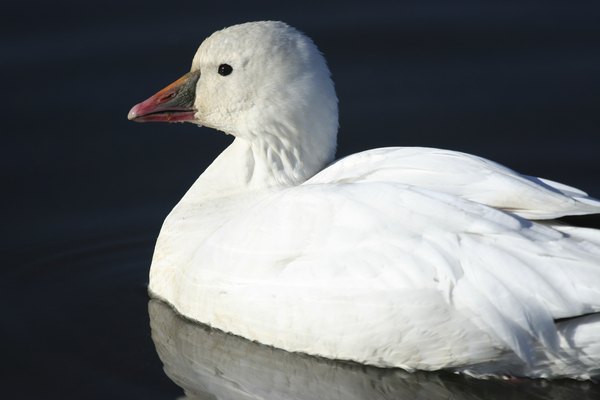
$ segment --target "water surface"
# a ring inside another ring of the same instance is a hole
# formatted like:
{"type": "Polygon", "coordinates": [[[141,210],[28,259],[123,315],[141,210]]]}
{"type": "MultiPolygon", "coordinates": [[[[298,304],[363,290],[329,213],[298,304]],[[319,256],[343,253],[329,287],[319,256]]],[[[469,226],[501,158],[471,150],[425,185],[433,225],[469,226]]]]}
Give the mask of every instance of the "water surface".
{"type": "Polygon", "coordinates": [[[202,384],[198,398],[242,398],[249,395],[313,398],[444,398],[524,398],[585,398],[597,393],[597,384],[478,381],[452,375],[410,374],[344,365],[264,349],[217,334],[217,345],[203,338],[208,332],[160,311],[165,330],[158,332],[152,303],[148,315],[147,276],[154,242],[164,217],[206,166],[231,140],[224,135],[195,126],[135,124],[126,121],[128,108],[187,71],[197,45],[206,35],[229,24],[260,19],[282,19],[310,34],[328,59],[341,103],[339,156],[379,146],[414,145],[447,148],[485,156],[525,173],[564,182],[600,196],[599,162],[600,104],[600,7],[591,2],[534,2],[414,1],[329,2],[315,6],[305,2],[193,2],[184,4],[157,2],[63,1],[3,4],[0,69],[2,82],[2,198],[4,210],[0,288],[4,301],[0,330],[3,347],[3,397],[35,398],[174,399],[183,392],[172,380],[178,359],[202,353],[204,358],[187,360],[199,368],[176,370],[193,381],[188,396],[202,384]],[[151,337],[151,324],[155,341],[160,332],[170,332],[177,341],[183,332],[199,339],[182,343],[183,356],[158,345],[158,354],[151,337]],[[207,353],[227,343],[223,352],[207,353]]]}

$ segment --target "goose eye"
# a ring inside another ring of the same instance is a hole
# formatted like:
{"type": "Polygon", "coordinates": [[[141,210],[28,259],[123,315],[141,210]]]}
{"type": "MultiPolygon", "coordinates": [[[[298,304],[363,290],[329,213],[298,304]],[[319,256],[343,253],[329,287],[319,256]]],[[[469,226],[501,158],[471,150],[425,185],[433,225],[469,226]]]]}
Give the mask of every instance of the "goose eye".
{"type": "Polygon", "coordinates": [[[228,64],[220,64],[218,68],[218,73],[223,76],[225,76],[230,75],[233,70],[233,68],[228,64]]]}

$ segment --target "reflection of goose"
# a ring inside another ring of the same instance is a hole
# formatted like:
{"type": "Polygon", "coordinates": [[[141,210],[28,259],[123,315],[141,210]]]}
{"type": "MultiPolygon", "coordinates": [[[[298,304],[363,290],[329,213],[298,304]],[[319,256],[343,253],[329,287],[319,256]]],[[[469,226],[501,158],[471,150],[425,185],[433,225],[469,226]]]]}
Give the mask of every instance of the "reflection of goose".
{"type": "Polygon", "coordinates": [[[159,237],[150,274],[150,291],[174,305],[182,314],[229,332],[281,348],[369,364],[417,369],[452,369],[469,373],[588,378],[600,369],[599,317],[587,315],[600,311],[600,231],[560,226],[551,220],[559,216],[600,212],[600,203],[579,190],[557,183],[520,175],[493,162],[457,152],[419,148],[388,148],[355,154],[325,168],[334,156],[337,128],[337,100],[324,60],[310,40],[285,24],[274,22],[241,24],[215,33],[200,46],[188,75],[131,110],[129,118],[144,121],[188,121],[213,127],[235,136],[235,140],[205,171],[165,221],[159,237]]]}
{"type": "Polygon", "coordinates": [[[320,400],[385,399],[403,400],[424,399],[489,400],[543,399],[557,399],[576,398],[580,400],[598,398],[600,390],[597,386],[571,381],[554,382],[548,385],[538,381],[509,382],[505,381],[481,381],[451,374],[425,373],[409,373],[396,369],[382,369],[338,362],[279,350],[194,323],[179,316],[166,304],[152,299],[149,303],[149,311],[153,340],[167,375],[184,390],[188,399],[274,399],[316,399],[320,400]]]}

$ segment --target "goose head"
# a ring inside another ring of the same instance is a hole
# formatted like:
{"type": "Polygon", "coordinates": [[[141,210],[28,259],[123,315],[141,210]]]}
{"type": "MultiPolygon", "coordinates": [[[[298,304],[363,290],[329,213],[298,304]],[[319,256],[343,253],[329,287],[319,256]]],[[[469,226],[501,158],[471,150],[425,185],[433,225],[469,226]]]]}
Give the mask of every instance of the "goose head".
{"type": "MultiPolygon", "coordinates": [[[[297,30],[281,22],[263,21],[235,25],[216,32],[203,41],[193,59],[191,71],[153,96],[132,108],[127,118],[141,122],[189,122],[222,131],[248,143],[253,149],[254,156],[260,158],[275,154],[286,159],[288,164],[277,168],[303,170],[290,174],[301,180],[317,172],[334,158],[338,123],[337,99],[326,62],[312,41],[297,30]]],[[[268,163],[274,160],[261,160],[268,163]]]]}

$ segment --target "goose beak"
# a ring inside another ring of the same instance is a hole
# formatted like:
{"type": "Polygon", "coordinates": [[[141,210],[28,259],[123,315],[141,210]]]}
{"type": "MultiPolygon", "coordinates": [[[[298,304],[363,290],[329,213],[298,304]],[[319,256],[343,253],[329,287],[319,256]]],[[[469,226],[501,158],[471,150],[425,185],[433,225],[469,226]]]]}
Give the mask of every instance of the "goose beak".
{"type": "Polygon", "coordinates": [[[146,100],[134,106],[128,113],[128,119],[137,122],[191,122],[195,123],[195,116],[196,110],[194,107],[196,84],[200,76],[200,71],[192,71],[158,92],[146,100]]]}

